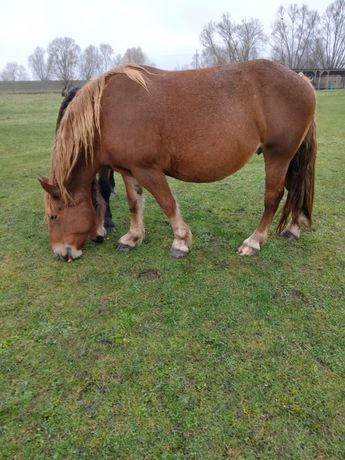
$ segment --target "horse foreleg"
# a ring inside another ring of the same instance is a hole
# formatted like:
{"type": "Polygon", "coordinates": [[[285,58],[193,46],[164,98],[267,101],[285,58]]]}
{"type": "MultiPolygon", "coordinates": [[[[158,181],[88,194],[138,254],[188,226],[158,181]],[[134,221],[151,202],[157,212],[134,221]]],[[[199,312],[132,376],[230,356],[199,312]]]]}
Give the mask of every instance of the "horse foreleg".
{"type": "Polygon", "coordinates": [[[120,251],[128,251],[140,245],[144,239],[145,233],[143,217],[144,197],[142,188],[137,181],[137,180],[130,176],[123,175],[123,179],[125,184],[130,212],[130,227],[128,232],[120,238],[117,248],[120,251]]]}
{"type": "Polygon", "coordinates": [[[178,206],[173,196],[164,173],[156,170],[142,170],[134,172],[136,177],[142,186],[146,188],[154,197],[169,220],[174,234],[174,239],[171,248],[170,254],[174,257],[178,258],[186,256],[189,253],[192,241],[192,235],[188,226],[183,219],[178,206]]]}
{"type": "Polygon", "coordinates": [[[286,174],[288,166],[288,161],[281,164],[280,162],[273,160],[271,156],[265,155],[265,162],[266,175],[265,184],[264,212],[258,226],[252,235],[244,241],[237,251],[238,255],[254,255],[260,250],[262,245],[266,243],[272,221],[281,199],[284,193],[284,186],[286,174]]]}

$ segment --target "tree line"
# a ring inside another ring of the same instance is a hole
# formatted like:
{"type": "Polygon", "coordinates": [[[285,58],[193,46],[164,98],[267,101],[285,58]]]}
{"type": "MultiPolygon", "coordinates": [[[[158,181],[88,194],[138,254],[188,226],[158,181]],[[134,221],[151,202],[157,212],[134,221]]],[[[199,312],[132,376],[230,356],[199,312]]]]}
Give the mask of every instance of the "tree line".
{"type": "Polygon", "coordinates": [[[266,35],[260,21],[256,19],[243,20],[239,23],[233,22],[229,14],[225,12],[219,22],[211,21],[203,28],[200,38],[203,48],[200,59],[200,66],[218,65],[226,63],[242,61],[258,58],[268,42],[270,46],[270,55],[271,59],[294,69],[337,69],[345,67],[345,0],[336,0],[326,8],[324,13],[320,15],[317,11],[310,9],[305,5],[299,7],[295,4],[291,4],[287,7],[280,6],[276,13],[270,36],[266,35]]]}
{"type": "MultiPolygon", "coordinates": [[[[88,46],[83,52],[74,39],[67,37],[57,37],[48,45],[47,50],[37,46],[28,59],[28,64],[34,78],[43,81],[55,79],[67,82],[77,79],[88,80],[104,72],[110,68],[123,64],[133,63],[142,64],[149,64],[153,65],[140,47],[128,48],[124,54],[115,54],[111,45],[107,44],[101,44],[97,47],[93,45],[88,46]]],[[[2,80],[24,80],[29,77],[24,67],[13,62],[8,64],[0,74],[2,80]]]]}
{"type": "MultiPolygon", "coordinates": [[[[265,33],[262,23],[257,19],[242,20],[238,24],[232,20],[229,13],[224,13],[219,22],[211,21],[203,27],[200,36],[202,48],[201,54],[196,53],[189,67],[202,67],[249,60],[268,55],[271,59],[294,69],[336,69],[345,68],[345,0],[334,0],[322,14],[304,5],[291,4],[287,7],[280,6],[277,11],[270,35],[265,33]]],[[[76,79],[88,80],[114,66],[131,63],[154,65],[140,47],[128,48],[124,54],[115,54],[110,44],[91,45],[82,51],[79,46],[71,37],[57,37],[45,49],[38,46],[28,58],[28,64],[34,78],[40,80],[58,79],[66,82],[76,79]]],[[[12,61],[0,74],[2,80],[24,80],[29,78],[25,67],[12,61]]]]}

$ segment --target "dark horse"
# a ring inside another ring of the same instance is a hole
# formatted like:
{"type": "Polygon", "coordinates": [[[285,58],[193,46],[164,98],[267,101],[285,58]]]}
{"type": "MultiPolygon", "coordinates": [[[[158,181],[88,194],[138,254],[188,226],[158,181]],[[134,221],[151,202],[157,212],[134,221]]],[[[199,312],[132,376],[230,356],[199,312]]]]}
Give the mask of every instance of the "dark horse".
{"type": "Polygon", "coordinates": [[[263,215],[256,229],[238,248],[239,255],[251,255],[257,252],[266,241],[271,223],[286,187],[288,192],[279,226],[282,235],[292,239],[299,238],[301,227],[310,227],[313,203],[316,147],[314,116],[315,112],[315,94],[309,80],[284,67],[266,60],[259,60],[212,68],[183,71],[162,71],[135,66],[126,66],[113,69],[90,82],[79,91],[63,117],[56,136],[50,178],[40,180],[46,192],[46,211],[51,245],[55,254],[66,260],[77,258],[85,241],[97,235],[97,215],[92,204],[91,185],[97,171],[105,165],[122,174],[126,188],[131,216],[130,231],[119,239],[118,250],[129,250],[139,245],[144,237],[143,210],[143,187],[151,192],[170,221],[174,235],[171,254],[177,258],[189,253],[192,238],[188,225],[184,222],[166,179],[166,175],[190,182],[208,182],[220,180],[238,170],[260,149],[264,156],[266,177],[263,215]]]}
{"type": "MultiPolygon", "coordinates": [[[[101,201],[99,193],[104,200],[105,206],[104,227],[107,233],[109,233],[113,230],[115,226],[112,219],[112,215],[109,201],[111,195],[115,189],[115,183],[113,171],[107,167],[102,167],[98,172],[93,184],[92,191],[93,189],[93,202],[96,208],[101,201]]],[[[64,97],[59,110],[56,125],[56,133],[60,125],[61,120],[68,106],[78,92],[82,88],[69,85],[69,86],[66,85],[62,92],[62,96],[64,97]]],[[[96,240],[100,242],[100,239],[96,240]]]]}

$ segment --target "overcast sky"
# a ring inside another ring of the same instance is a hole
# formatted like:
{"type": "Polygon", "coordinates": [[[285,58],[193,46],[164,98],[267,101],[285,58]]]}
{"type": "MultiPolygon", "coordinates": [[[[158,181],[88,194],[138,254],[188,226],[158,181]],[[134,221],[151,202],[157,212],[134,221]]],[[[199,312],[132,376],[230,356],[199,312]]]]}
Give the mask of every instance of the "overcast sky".
{"type": "Polygon", "coordinates": [[[173,68],[190,63],[196,50],[202,50],[199,37],[203,26],[211,20],[219,20],[223,12],[228,12],[233,20],[237,22],[244,18],[259,18],[268,34],[279,5],[288,5],[292,3],[304,4],[322,14],[332,0],[320,0],[210,0],[69,0],[1,0],[0,15],[0,71],[9,62],[15,61],[27,67],[27,59],[37,45],[46,48],[54,38],[66,36],[74,39],[79,46],[83,49],[92,44],[97,46],[101,43],[109,43],[117,54],[123,54],[128,47],[141,46],[143,50],[156,65],[163,68],[173,68]]]}

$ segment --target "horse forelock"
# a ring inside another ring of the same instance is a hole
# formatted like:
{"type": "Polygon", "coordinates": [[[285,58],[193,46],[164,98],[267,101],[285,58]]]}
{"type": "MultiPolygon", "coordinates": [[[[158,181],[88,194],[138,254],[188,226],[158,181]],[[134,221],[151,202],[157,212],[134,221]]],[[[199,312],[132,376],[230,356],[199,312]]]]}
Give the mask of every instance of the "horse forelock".
{"type": "Polygon", "coordinates": [[[143,73],[149,73],[144,67],[133,65],[127,65],[112,69],[86,84],[83,88],[80,89],[68,106],[62,118],[58,129],[56,135],[53,151],[51,177],[53,181],[57,184],[61,192],[62,198],[65,203],[70,202],[71,198],[66,187],[72,171],[80,159],[84,160],[86,164],[93,162],[94,156],[94,143],[96,135],[100,136],[100,110],[102,93],[109,79],[114,76],[124,74],[130,79],[138,84],[148,91],[146,82],[143,73]]]}

